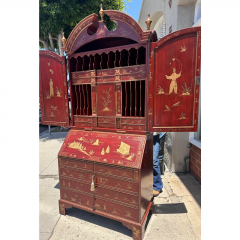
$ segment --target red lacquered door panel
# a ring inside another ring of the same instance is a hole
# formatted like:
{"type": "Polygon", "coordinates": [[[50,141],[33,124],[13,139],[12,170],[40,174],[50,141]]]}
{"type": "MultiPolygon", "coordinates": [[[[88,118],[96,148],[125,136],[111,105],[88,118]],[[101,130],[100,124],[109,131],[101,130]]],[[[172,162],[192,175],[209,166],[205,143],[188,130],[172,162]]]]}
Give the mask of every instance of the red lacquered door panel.
{"type": "Polygon", "coordinates": [[[194,28],[184,29],[171,34],[154,43],[150,43],[149,81],[149,96],[148,114],[149,118],[148,123],[148,130],[151,132],[167,132],[180,131],[182,132],[197,131],[199,96],[199,90],[201,47],[200,41],[201,35],[201,28],[199,27],[194,28]]]}
{"type": "Polygon", "coordinates": [[[39,83],[40,98],[41,112],[42,124],[47,125],[61,126],[68,127],[69,125],[69,117],[68,94],[67,89],[66,66],[66,61],[65,57],[49,51],[39,51],[40,58],[39,83]]]}

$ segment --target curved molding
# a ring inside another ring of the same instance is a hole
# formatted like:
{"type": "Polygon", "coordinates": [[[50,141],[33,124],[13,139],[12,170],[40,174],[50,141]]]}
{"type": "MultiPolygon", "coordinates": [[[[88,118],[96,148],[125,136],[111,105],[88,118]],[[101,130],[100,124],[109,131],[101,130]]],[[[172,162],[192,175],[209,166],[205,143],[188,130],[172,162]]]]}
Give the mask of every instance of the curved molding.
{"type": "Polygon", "coordinates": [[[69,36],[66,42],[65,47],[62,48],[67,55],[71,55],[78,49],[84,45],[95,40],[103,38],[112,37],[119,37],[131,39],[139,43],[146,43],[148,40],[152,32],[150,31],[144,31],[140,25],[133,18],[127,14],[119,11],[113,10],[105,10],[104,13],[108,15],[112,21],[115,21],[118,25],[115,31],[110,31],[105,27],[104,21],[98,20],[96,14],[92,14],[87,17],[78,23],[72,31],[69,36]],[[87,31],[89,26],[93,25],[97,30],[95,34],[89,35],[87,31]]]}
{"type": "Polygon", "coordinates": [[[39,56],[43,56],[44,58],[44,56],[48,57],[52,57],[52,58],[56,59],[61,62],[64,61],[65,57],[66,56],[61,56],[56,53],[49,51],[43,50],[39,50],[39,56]]]}

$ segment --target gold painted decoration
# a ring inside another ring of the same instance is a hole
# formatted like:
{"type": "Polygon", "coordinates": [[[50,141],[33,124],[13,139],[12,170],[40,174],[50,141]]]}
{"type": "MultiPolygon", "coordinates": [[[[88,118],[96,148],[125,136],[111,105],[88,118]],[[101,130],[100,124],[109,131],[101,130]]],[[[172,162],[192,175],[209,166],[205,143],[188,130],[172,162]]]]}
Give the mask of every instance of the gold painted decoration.
{"type": "Polygon", "coordinates": [[[184,82],[184,86],[180,86],[182,87],[182,95],[190,95],[191,89],[189,86],[188,88],[186,82],[184,82]]]}
{"type": "Polygon", "coordinates": [[[163,111],[171,111],[171,109],[167,106],[169,105],[165,105],[166,109],[163,111]]]}
{"type": "Polygon", "coordinates": [[[68,147],[79,150],[81,152],[89,156],[91,155],[86,152],[86,147],[85,147],[81,144],[83,143],[77,142],[73,141],[75,142],[69,143],[68,147]]]}
{"type": "Polygon", "coordinates": [[[158,90],[157,95],[166,94],[164,92],[164,88],[162,88],[159,86],[158,85],[158,90]]]}
{"type": "Polygon", "coordinates": [[[65,207],[64,204],[60,204],[60,211],[63,212],[65,211],[65,207]]]}
{"type": "Polygon", "coordinates": [[[51,104],[51,109],[53,110],[57,110],[57,106],[52,106],[51,104]]]}
{"type": "Polygon", "coordinates": [[[67,194],[65,192],[63,197],[66,198],[67,198],[67,194]]]}
{"type": "Polygon", "coordinates": [[[114,214],[119,214],[115,208],[114,208],[112,212],[114,214]]]}
{"type": "Polygon", "coordinates": [[[148,114],[148,115],[152,115],[153,113],[152,107],[151,109],[150,107],[148,114]]]}
{"type": "Polygon", "coordinates": [[[178,89],[177,80],[181,75],[181,70],[180,73],[177,74],[176,72],[176,68],[174,66],[173,71],[173,73],[169,76],[165,75],[166,79],[170,80],[171,82],[170,86],[169,87],[169,93],[170,95],[173,91],[174,89],[174,93],[177,94],[177,87],[178,89]]]}
{"type": "Polygon", "coordinates": [[[181,46],[181,51],[179,52],[185,52],[187,49],[187,47],[185,46],[181,46]]]}
{"type": "Polygon", "coordinates": [[[49,83],[50,87],[50,93],[49,98],[52,97],[54,97],[54,95],[53,82],[51,78],[50,79],[49,83]]]}
{"type": "Polygon", "coordinates": [[[55,72],[51,69],[49,69],[49,72],[52,74],[55,72]]]}
{"type": "Polygon", "coordinates": [[[108,107],[109,103],[113,102],[109,99],[111,98],[110,92],[112,88],[112,87],[108,90],[102,90],[103,93],[106,94],[106,97],[102,96],[103,101],[101,103],[103,104],[104,108],[103,107],[102,111],[111,111],[108,107]]]}
{"type": "Polygon", "coordinates": [[[86,177],[82,174],[79,174],[78,177],[80,178],[84,178],[86,177]]]}
{"type": "Polygon", "coordinates": [[[181,120],[186,119],[186,116],[185,118],[186,113],[181,113],[180,116],[181,117],[177,119],[181,120]]]}
{"type": "Polygon", "coordinates": [[[152,58],[154,54],[154,53],[152,50],[151,55],[152,58]]]}
{"type": "Polygon", "coordinates": [[[96,204],[93,206],[99,209],[101,208],[99,204],[98,203],[94,203],[96,204]]]}
{"type": "Polygon", "coordinates": [[[50,62],[46,63],[49,65],[47,66],[50,66],[50,62]]]}
{"type": "Polygon", "coordinates": [[[131,214],[131,212],[130,211],[126,211],[126,215],[124,216],[128,217],[132,217],[131,214]]]}
{"type": "Polygon", "coordinates": [[[141,230],[137,230],[136,227],[133,227],[133,234],[135,237],[139,237],[140,231],[141,230]]]}
{"type": "Polygon", "coordinates": [[[104,206],[104,210],[107,210],[106,205],[105,203],[104,206]]]}
{"type": "Polygon", "coordinates": [[[105,155],[105,152],[104,147],[101,152],[101,155],[105,155]]]}
{"type": "Polygon", "coordinates": [[[133,154],[132,152],[130,156],[126,158],[127,160],[131,161],[132,159],[135,155],[134,152],[133,154]]]}
{"type": "Polygon", "coordinates": [[[173,107],[177,107],[180,106],[181,101],[180,103],[180,101],[175,103],[171,106],[173,107]]]}
{"type": "Polygon", "coordinates": [[[130,149],[130,145],[127,144],[121,141],[120,147],[116,150],[117,152],[118,153],[119,153],[124,156],[125,155],[129,155],[130,153],[129,154],[130,149]]]}
{"type": "Polygon", "coordinates": [[[92,151],[94,150],[90,150],[89,154],[92,155],[96,152],[92,151]]]}
{"type": "Polygon", "coordinates": [[[57,96],[57,97],[61,97],[61,90],[62,92],[61,87],[59,90],[57,86],[55,91],[57,96]]]}
{"type": "Polygon", "coordinates": [[[50,117],[55,117],[54,113],[52,111],[50,117]]]}
{"type": "Polygon", "coordinates": [[[106,150],[106,153],[110,153],[110,147],[108,146],[106,150]]]}
{"type": "Polygon", "coordinates": [[[131,199],[130,203],[136,204],[137,202],[133,199],[131,199]]]}

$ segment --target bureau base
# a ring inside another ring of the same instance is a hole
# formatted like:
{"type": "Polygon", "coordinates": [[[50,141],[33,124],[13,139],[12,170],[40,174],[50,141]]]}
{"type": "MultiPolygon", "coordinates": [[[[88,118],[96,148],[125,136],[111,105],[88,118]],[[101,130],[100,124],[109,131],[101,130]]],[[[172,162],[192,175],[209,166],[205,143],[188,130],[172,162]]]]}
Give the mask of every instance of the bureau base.
{"type": "Polygon", "coordinates": [[[153,200],[150,202],[140,225],[140,222],[139,224],[135,222],[129,221],[119,217],[103,212],[96,209],[77,204],[64,200],[60,199],[59,202],[59,210],[60,214],[65,215],[66,215],[66,208],[69,208],[73,207],[77,208],[96,214],[109,218],[110,218],[117,221],[122,222],[123,225],[132,230],[132,238],[135,240],[142,240],[144,237],[147,219],[149,213],[150,211],[152,215],[153,213],[154,205],[153,200]]]}

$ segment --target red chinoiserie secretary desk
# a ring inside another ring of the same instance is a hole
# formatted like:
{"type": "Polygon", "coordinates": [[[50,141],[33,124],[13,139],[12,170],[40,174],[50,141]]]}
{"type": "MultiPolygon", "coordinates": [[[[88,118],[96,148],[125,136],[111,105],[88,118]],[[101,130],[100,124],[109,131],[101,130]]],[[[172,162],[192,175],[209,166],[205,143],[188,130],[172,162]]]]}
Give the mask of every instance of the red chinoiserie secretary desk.
{"type": "MultiPolygon", "coordinates": [[[[58,154],[60,190],[59,210],[61,214],[66,214],[66,208],[75,207],[119,221],[132,230],[133,239],[143,239],[145,226],[149,211],[153,211],[153,137],[152,132],[191,132],[197,130],[198,119],[201,49],[201,28],[197,27],[185,29],[169,34],[158,41],[156,31],[144,31],[136,21],[125,13],[113,10],[100,10],[101,20],[94,14],[88,16],[76,25],[64,45],[63,49],[68,57],[68,65],[71,106],[71,113],[69,112],[66,70],[66,58],[49,51],[40,51],[40,98],[42,118],[42,124],[63,126],[71,128],[58,154]],[[114,31],[107,30],[102,14],[106,14],[118,25],[114,31]]],[[[146,22],[149,30],[150,18],[146,22]]]]}

